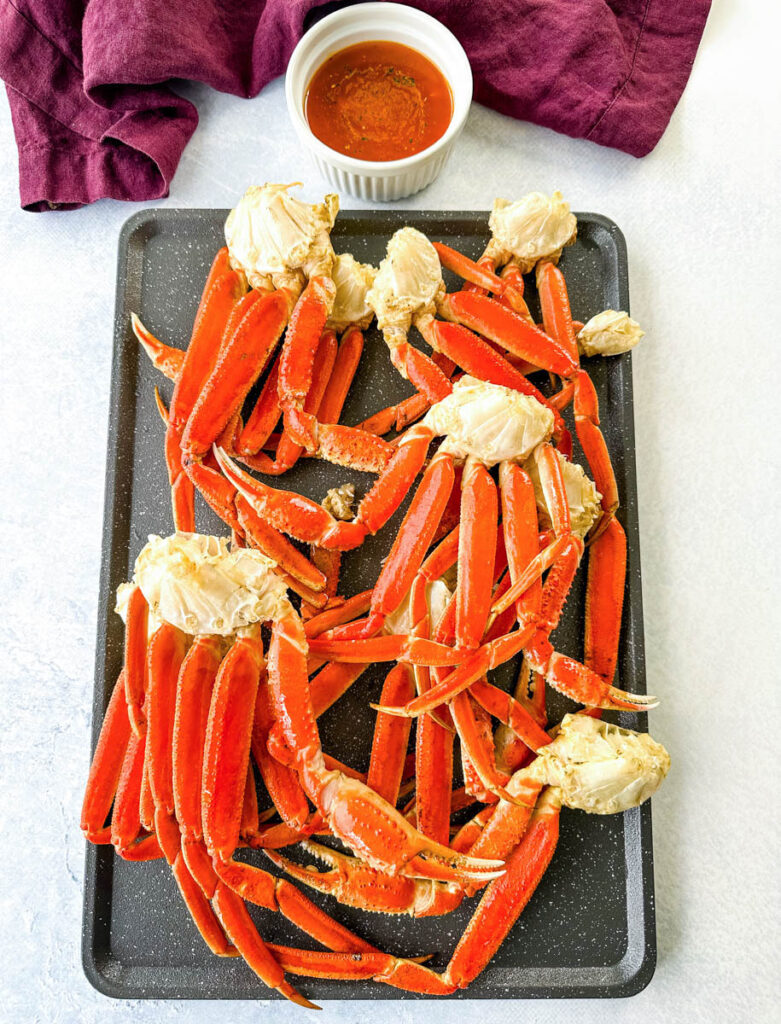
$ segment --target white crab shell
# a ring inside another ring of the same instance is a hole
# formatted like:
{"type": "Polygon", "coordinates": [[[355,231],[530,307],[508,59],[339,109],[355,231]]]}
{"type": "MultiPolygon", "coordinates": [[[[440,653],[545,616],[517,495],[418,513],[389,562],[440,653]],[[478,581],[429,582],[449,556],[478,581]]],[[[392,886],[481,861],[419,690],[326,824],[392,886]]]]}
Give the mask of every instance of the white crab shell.
{"type": "Polygon", "coordinates": [[[378,271],[373,265],[360,263],[349,253],[336,255],[331,275],[336,288],[334,305],[326,326],[340,333],[350,326],[367,329],[375,313],[367,300],[367,296],[374,283],[378,271]]]}
{"type": "Polygon", "coordinates": [[[508,388],[483,381],[465,375],[454,384],[451,394],[432,406],[421,423],[438,435],[446,435],[441,449],[462,460],[471,455],[488,467],[505,460],[525,460],[537,445],[551,437],[554,423],[553,413],[534,398],[508,388]]]}
{"type": "Polygon", "coordinates": [[[526,770],[530,776],[556,789],[564,806],[596,814],[618,813],[641,804],[654,794],[670,769],[670,758],[666,749],[647,734],[635,732],[589,716],[568,714],[564,717],[554,740],[539,750],[537,758],[526,770]]]}
{"type": "MultiPolygon", "coordinates": [[[[134,563],[133,583],[139,586],[147,601],[153,623],[167,622],[192,635],[212,634],[226,636],[255,623],[279,619],[289,608],[286,585],[274,572],[275,562],[258,551],[248,548],[228,551],[228,540],[212,536],[179,532],[166,538],[152,535],[134,563]]],[[[116,610],[124,618],[131,584],[125,583],[118,588],[116,610]]]]}
{"type": "Polygon", "coordinates": [[[513,202],[499,198],[495,199],[489,221],[492,237],[485,252],[500,267],[509,262],[517,263],[523,273],[527,273],[542,259],[557,261],[564,246],[573,243],[577,232],[577,221],[560,192],[554,191],[550,197],[540,192],[533,192],[513,202]]]}
{"type": "Polygon", "coordinates": [[[422,232],[410,227],[404,227],[394,233],[388,243],[385,257],[380,264],[373,286],[367,296],[368,303],[376,314],[378,325],[389,344],[403,342],[413,322],[433,317],[437,301],[445,294],[439,258],[432,244],[422,232]]]}
{"type": "Polygon", "coordinates": [[[637,322],[624,311],[617,311],[608,309],[594,316],[585,324],[577,336],[578,351],[585,356],[600,355],[604,356],[621,354],[633,348],[641,339],[645,333],[637,322]]]}
{"type": "MultiPolygon", "coordinates": [[[[580,465],[569,461],[561,452],[555,451],[561,466],[570,514],[571,532],[584,539],[601,512],[601,495],[580,465]]],[[[541,485],[536,451],[523,466],[532,480],[541,527],[547,528],[551,526],[551,517],[541,485]]]]}
{"type": "Polygon", "coordinates": [[[251,186],[228,216],[225,226],[225,236],[232,266],[243,271],[252,287],[301,287],[303,280],[321,274],[330,276],[334,255],[329,235],[339,208],[338,195],[326,194],[322,203],[308,204],[290,195],[288,190],[299,182],[285,185],[267,183],[261,186],[251,186]]]}

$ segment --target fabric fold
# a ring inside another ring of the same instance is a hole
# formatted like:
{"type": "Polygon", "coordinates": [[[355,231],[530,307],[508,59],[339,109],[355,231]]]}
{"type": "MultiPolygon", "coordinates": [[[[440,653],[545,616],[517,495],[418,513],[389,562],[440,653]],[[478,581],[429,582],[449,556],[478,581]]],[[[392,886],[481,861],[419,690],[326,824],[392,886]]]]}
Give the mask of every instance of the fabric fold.
{"type": "MultiPolygon", "coordinates": [[[[18,148],[22,205],[28,209],[72,208],[104,197],[140,201],[166,196],[181,155],[198,122],[195,107],[167,87],[171,79],[193,79],[238,96],[251,97],[284,71],[296,42],[313,21],[345,4],[313,0],[246,0],[241,4],[226,4],[220,0],[189,0],[185,6],[165,0],[0,0],[0,76],[6,83],[18,148]]],[[[514,117],[639,156],[649,153],[660,139],[689,77],[712,0],[532,0],[494,0],[488,5],[460,0],[418,0],[413,4],[447,25],[465,46],[474,74],[476,100],[514,117]]]]}

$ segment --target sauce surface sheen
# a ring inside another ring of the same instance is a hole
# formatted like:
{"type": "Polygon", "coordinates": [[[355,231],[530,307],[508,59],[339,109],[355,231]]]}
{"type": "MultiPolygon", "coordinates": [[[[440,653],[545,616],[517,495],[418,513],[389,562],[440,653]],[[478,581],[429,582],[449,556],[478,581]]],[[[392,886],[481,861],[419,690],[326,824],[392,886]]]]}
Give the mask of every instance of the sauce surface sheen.
{"type": "Polygon", "coordinates": [[[452,118],[453,102],[449,84],[437,66],[421,53],[402,44],[388,41],[365,41],[343,49],[327,58],[310,79],[305,98],[305,116],[314,135],[332,149],[358,159],[374,161],[398,160],[424,150],[444,134],[452,118]]]}

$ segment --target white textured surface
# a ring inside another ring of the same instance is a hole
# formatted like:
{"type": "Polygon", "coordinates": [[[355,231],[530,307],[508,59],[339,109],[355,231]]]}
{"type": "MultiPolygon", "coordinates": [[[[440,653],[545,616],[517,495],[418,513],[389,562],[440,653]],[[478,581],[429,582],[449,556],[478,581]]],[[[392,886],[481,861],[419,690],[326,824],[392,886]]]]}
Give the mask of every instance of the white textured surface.
{"type": "MultiPolygon", "coordinates": [[[[653,732],[672,752],[673,770],[654,803],[659,961],[651,986],[632,1000],[554,1003],[327,1004],[318,1021],[421,1022],[435,1012],[440,1022],[712,1022],[777,1021],[779,928],[778,741],[772,730],[779,711],[777,541],[779,392],[777,191],[781,168],[776,140],[779,97],[773,4],[719,0],[687,91],[659,148],[641,161],[474,108],[453,160],[435,186],[408,201],[414,207],[487,208],[494,196],[559,187],[575,207],[612,215],[628,237],[633,314],[649,333],[633,355],[649,689],[665,699],[651,718],[653,732]]],[[[0,648],[3,652],[0,814],[0,1020],[62,1022],[257,1021],[268,1004],[110,1003],[90,988],[81,971],[79,954],[83,849],[77,818],[88,755],[117,233],[134,206],[105,202],[77,213],[31,215],[18,211],[14,151],[7,107],[0,103],[0,289],[2,368],[0,475],[4,553],[0,562],[0,648]]],[[[254,181],[306,178],[313,197],[324,184],[305,166],[286,117],[281,80],[249,102],[188,87],[202,117],[164,206],[228,206],[254,181]]],[[[301,1011],[275,1003],[274,1021],[302,1020],[301,1011]]]]}

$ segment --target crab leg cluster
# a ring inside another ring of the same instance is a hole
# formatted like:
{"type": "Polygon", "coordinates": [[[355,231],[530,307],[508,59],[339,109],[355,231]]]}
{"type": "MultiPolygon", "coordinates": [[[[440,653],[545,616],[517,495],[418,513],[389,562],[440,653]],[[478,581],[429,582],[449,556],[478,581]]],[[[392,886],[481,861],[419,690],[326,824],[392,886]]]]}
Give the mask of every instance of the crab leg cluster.
{"type": "MultiPolygon", "coordinates": [[[[274,805],[289,830],[283,839],[288,843],[310,824],[343,840],[377,870],[417,877],[490,878],[497,875],[500,862],[473,858],[428,841],[373,789],[329,764],[321,750],[308,683],[304,629],[268,559],[248,549],[231,552],[216,538],[180,533],[166,539],[152,538],[137,560],[133,583],[121,587],[118,604],[126,618],[126,664],[142,668],[142,692],[128,691],[125,667],[112,694],[93,762],[83,808],[82,827],[90,842],[113,844],[118,854],[131,860],[165,857],[203,939],[217,955],[241,955],[264,981],[288,997],[309,1006],[284,979],[280,965],[262,941],[244,905],[245,901],[282,913],[318,941],[336,952],[380,952],[318,909],[292,885],[233,857],[241,842],[263,848],[266,836],[260,825],[250,762],[251,749],[274,805]],[[276,725],[291,755],[279,761],[269,754],[269,734],[276,725]],[[142,826],[141,789],[146,775],[153,807],[148,832],[142,826]],[[271,642],[266,656],[261,638],[260,624],[271,623],[271,642]]],[[[397,962],[385,957],[384,968],[397,962]]]]}
{"type": "Polygon", "coordinates": [[[638,805],[662,783],[670,758],[651,738],[601,721],[602,710],[645,711],[657,700],[615,687],[626,570],[626,538],[617,517],[618,489],[599,422],[598,395],[579,357],[624,352],[643,334],[627,314],[607,309],[584,324],[574,322],[559,257],[576,236],[576,220],[558,193],[494,203],[489,244],[477,262],[407,226],[394,234],[378,270],[331,248],[337,196],[310,205],[290,196],[288,185],[251,187],[226,221],[226,246],[214,257],[186,351],[164,345],[134,316],[132,329],[157,369],[175,383],[168,408],[158,393],[176,534],[146,544],[116,605],[126,624],[123,664],[110,698],[89,776],[82,814],[84,836],[128,860],[165,859],[201,936],[217,956],[241,956],[268,986],[308,1007],[286,975],[372,980],[421,994],[444,995],[469,985],[486,966],[537,888],[555,852],[561,806],[614,814],[638,805]],[[469,923],[441,974],[419,959],[389,956],[349,930],[304,895],[294,882],[361,910],[421,917],[442,915],[479,896],[469,923]],[[359,771],[323,750],[318,723],[372,664],[386,663],[367,771],[359,771]],[[393,366],[416,387],[415,393],[352,426],[340,423],[348,392],[357,380],[366,332],[375,315],[393,366]],[[408,497],[407,511],[372,588],[350,596],[339,595],[341,555],[382,530],[408,497]],[[356,503],[353,484],[334,488],[319,502],[276,485],[276,478],[311,456],[368,473],[374,478],[356,503]],[[554,635],[586,549],[588,559],[583,661],[557,651],[554,635]],[[324,948],[304,950],[264,942],[247,904],[282,914],[324,948]],[[232,542],[195,533],[196,490],[230,529],[232,542]],[[549,729],[547,686],[583,706],[549,729]],[[514,658],[522,659],[513,692],[496,685],[492,672],[514,658]],[[572,404],[577,438],[595,481],[572,458],[572,439],[563,415],[572,404]],[[542,322],[535,323],[527,304],[524,275],[535,270],[542,322]],[[241,849],[262,852],[293,881],[265,870],[241,849]],[[324,870],[277,851],[296,845],[324,870]],[[443,269],[463,278],[462,290],[446,293],[443,269]],[[433,350],[430,357],[409,341],[414,327],[433,350]],[[260,810],[256,774],[271,805],[260,810]],[[553,387],[529,379],[545,370],[553,387]]]}

